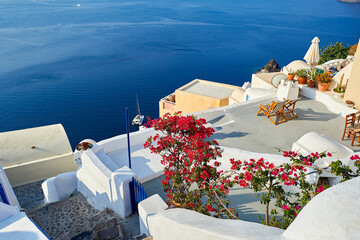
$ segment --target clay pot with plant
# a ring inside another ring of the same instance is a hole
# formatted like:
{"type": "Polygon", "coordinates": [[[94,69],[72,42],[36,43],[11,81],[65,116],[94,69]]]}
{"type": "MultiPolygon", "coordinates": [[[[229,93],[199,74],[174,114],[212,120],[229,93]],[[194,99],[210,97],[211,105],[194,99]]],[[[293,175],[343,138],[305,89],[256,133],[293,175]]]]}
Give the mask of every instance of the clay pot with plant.
{"type": "Polygon", "coordinates": [[[318,90],[321,91],[327,91],[328,87],[332,80],[332,78],[329,72],[324,72],[322,73],[316,77],[316,81],[318,82],[318,90]]]}
{"type": "Polygon", "coordinates": [[[298,83],[303,85],[307,83],[307,70],[305,69],[300,69],[298,70],[297,70],[295,74],[296,74],[298,83]]]}
{"type": "Polygon", "coordinates": [[[309,70],[308,69],[308,73],[307,86],[311,88],[315,88],[316,86],[316,78],[319,74],[320,76],[320,70],[318,70],[318,69],[314,67],[309,70]]]}
{"type": "Polygon", "coordinates": [[[294,72],[291,68],[290,71],[288,73],[288,80],[293,80],[295,76],[295,70],[294,72]]]}
{"type": "Polygon", "coordinates": [[[345,85],[342,85],[344,76],[344,74],[342,74],[341,78],[339,83],[337,83],[336,87],[332,89],[333,95],[338,98],[343,98],[344,96],[344,94],[346,90],[347,83],[347,81],[345,85]]]}

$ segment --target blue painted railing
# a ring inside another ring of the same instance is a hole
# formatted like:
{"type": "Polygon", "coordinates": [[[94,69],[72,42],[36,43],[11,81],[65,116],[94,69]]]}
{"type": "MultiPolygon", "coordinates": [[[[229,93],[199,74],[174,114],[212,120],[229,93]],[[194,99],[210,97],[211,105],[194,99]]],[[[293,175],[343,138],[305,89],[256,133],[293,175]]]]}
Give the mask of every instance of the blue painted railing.
{"type": "Polygon", "coordinates": [[[134,178],[132,178],[132,180],[129,184],[130,188],[131,202],[132,213],[138,212],[138,203],[149,197],[145,190],[139,181],[138,181],[134,178]]]}
{"type": "Polygon", "coordinates": [[[0,184],[0,197],[2,202],[6,204],[10,205],[10,204],[7,197],[5,192],[1,183],[0,184]]]}

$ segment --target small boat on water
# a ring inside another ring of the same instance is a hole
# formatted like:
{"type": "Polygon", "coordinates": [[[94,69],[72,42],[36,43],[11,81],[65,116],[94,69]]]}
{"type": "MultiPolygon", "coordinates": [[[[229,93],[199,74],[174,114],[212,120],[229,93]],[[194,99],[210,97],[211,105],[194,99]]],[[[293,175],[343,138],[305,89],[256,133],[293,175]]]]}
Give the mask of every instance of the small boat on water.
{"type": "Polygon", "coordinates": [[[141,126],[144,119],[144,115],[141,115],[139,104],[138,97],[138,95],[136,95],[137,103],[138,110],[138,114],[136,115],[132,121],[132,125],[136,125],[141,126]]]}

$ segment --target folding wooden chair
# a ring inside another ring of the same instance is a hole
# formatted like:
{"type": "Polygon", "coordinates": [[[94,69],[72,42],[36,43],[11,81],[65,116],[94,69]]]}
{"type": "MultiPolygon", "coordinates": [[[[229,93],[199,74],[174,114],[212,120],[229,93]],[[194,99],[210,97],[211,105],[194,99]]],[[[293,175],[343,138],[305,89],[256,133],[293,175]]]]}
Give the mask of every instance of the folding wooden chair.
{"type": "Polygon", "coordinates": [[[352,132],[354,129],[355,118],[355,114],[354,113],[346,115],[344,131],[342,139],[343,141],[346,135],[346,138],[350,138],[350,136],[352,132]]]}
{"type": "Polygon", "coordinates": [[[356,135],[359,135],[359,137],[357,141],[360,143],[360,111],[359,111],[355,113],[354,114],[354,126],[352,142],[351,141],[351,146],[353,146],[354,141],[356,137],[356,135]]]}
{"type": "Polygon", "coordinates": [[[297,116],[294,112],[295,106],[297,102],[298,101],[302,98],[299,98],[294,100],[289,100],[283,99],[287,101],[286,102],[284,106],[284,113],[283,115],[285,116],[286,120],[290,120],[294,118],[297,118],[297,116]]]}
{"type": "Polygon", "coordinates": [[[260,104],[258,114],[257,112],[257,117],[261,112],[275,125],[285,122],[286,120],[286,119],[283,113],[284,109],[284,104],[285,106],[286,101],[274,102],[274,100],[271,104],[265,105],[260,104]],[[277,116],[274,121],[270,118],[273,116],[277,116]],[[278,118],[282,119],[279,121],[277,121],[278,118]]]}
{"type": "Polygon", "coordinates": [[[351,137],[352,137],[351,146],[353,146],[356,136],[359,135],[358,142],[360,142],[360,110],[359,112],[346,115],[344,131],[342,139],[343,141],[345,137],[349,139],[351,137]]]}

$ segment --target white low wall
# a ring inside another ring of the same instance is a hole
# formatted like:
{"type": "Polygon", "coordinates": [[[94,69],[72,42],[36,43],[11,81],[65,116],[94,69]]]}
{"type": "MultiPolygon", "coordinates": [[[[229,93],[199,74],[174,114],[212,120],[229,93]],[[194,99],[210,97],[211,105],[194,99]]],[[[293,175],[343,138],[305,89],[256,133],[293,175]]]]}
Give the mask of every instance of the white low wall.
{"type": "Polygon", "coordinates": [[[170,239],[175,240],[193,239],[214,240],[233,240],[248,239],[255,240],[280,239],[283,230],[277,228],[265,226],[260,224],[238,220],[219,219],[201,214],[194,211],[178,208],[162,211],[155,215],[149,217],[149,227],[150,233],[155,240],[166,240],[170,239]]]}
{"type": "Polygon", "coordinates": [[[310,88],[306,86],[301,86],[300,84],[300,87],[302,91],[302,95],[309,98],[314,99],[324,104],[328,109],[328,110],[332,112],[340,115],[344,117],[349,114],[357,112],[358,110],[347,107],[343,101],[339,99],[334,99],[336,98],[330,95],[329,96],[329,92],[321,92],[316,90],[318,89],[314,88],[310,88]]]}
{"type": "Polygon", "coordinates": [[[45,180],[42,184],[42,187],[46,203],[49,203],[63,200],[70,196],[70,194],[74,192],[77,188],[77,183],[76,172],[70,172],[66,173],[60,174],[55,177],[50,178],[45,180]]]}
{"type": "Polygon", "coordinates": [[[81,156],[82,165],[81,165],[76,174],[78,181],[77,189],[85,196],[90,204],[96,208],[101,210],[107,207],[112,209],[122,217],[128,216],[131,212],[129,182],[136,175],[127,167],[118,168],[115,172],[108,169],[94,153],[95,152],[91,151],[84,151],[81,156]]]}
{"type": "Polygon", "coordinates": [[[49,240],[37,226],[28,218],[24,212],[19,212],[19,213],[8,218],[0,222],[0,239],[3,240],[49,240]]]}
{"type": "MultiPolygon", "coordinates": [[[[101,141],[97,143],[98,146],[104,149],[105,153],[107,153],[117,151],[124,149],[127,150],[127,137],[126,133],[121,135],[117,136],[107,139],[101,141]]],[[[140,145],[143,146],[147,138],[155,134],[155,130],[151,129],[145,129],[143,130],[130,133],[130,144],[131,148],[135,147],[140,145]]]]}
{"type": "Polygon", "coordinates": [[[6,196],[11,206],[15,206],[19,208],[19,209],[21,208],[16,196],[11,186],[6,174],[5,173],[1,165],[0,166],[0,182],[2,186],[6,196]]]}
{"type": "Polygon", "coordinates": [[[146,236],[150,236],[149,230],[148,219],[149,217],[162,211],[168,208],[168,206],[157,193],[144,200],[139,203],[138,206],[139,221],[140,227],[140,234],[145,234],[146,236]]]}
{"type": "Polygon", "coordinates": [[[0,222],[5,220],[6,219],[19,213],[19,209],[16,207],[11,206],[0,202],[0,222]]]}

